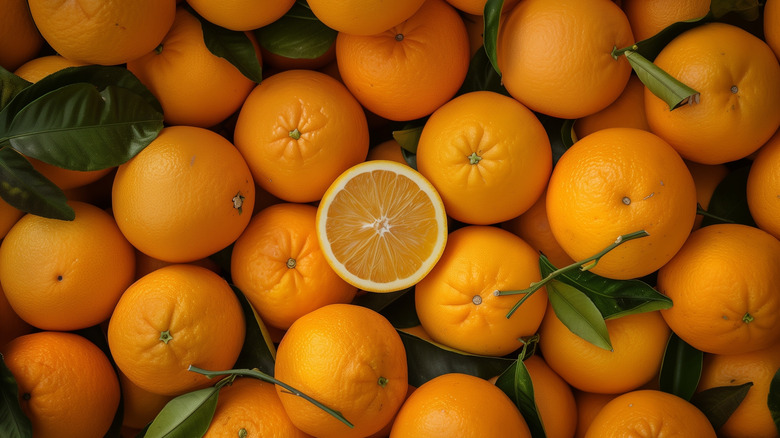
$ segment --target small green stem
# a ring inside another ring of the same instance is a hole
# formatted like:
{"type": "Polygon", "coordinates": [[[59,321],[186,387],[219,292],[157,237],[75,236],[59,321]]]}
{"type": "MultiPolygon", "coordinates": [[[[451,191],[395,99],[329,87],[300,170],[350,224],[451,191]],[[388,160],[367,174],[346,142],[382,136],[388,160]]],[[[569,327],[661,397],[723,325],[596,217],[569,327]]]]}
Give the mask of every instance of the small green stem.
{"type": "Polygon", "coordinates": [[[204,375],[209,378],[219,377],[228,374],[236,376],[247,376],[256,378],[263,381],[275,384],[280,386],[292,394],[303,398],[334,417],[352,429],[355,426],[350,422],[339,412],[326,406],[318,401],[283,382],[277,380],[271,376],[257,370],[243,369],[235,369],[220,371],[212,371],[203,369],[190,365],[187,370],[204,375]]]}
{"type": "Polygon", "coordinates": [[[579,269],[584,271],[592,269],[605,254],[625,242],[638,238],[645,237],[650,234],[644,230],[634,232],[619,236],[614,242],[598,253],[583,260],[555,270],[539,281],[531,283],[528,288],[520,290],[495,291],[494,295],[498,296],[523,294],[524,295],[510,310],[505,318],[510,318],[517,309],[534,293],[543,287],[547,283],[560,275],[575,269],[579,269]]]}
{"type": "Polygon", "coordinates": [[[697,203],[697,214],[706,217],[716,220],[723,223],[735,223],[732,220],[714,215],[703,209],[700,204],[697,203]]]}

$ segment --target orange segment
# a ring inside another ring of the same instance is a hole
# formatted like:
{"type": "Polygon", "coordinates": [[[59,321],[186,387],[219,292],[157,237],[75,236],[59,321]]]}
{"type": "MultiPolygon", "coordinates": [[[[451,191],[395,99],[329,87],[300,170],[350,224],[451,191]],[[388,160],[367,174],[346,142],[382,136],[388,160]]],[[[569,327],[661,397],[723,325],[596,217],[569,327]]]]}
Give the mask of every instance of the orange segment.
{"type": "Polygon", "coordinates": [[[413,286],[431,270],[442,254],[447,236],[447,218],[441,198],[429,181],[411,167],[390,160],[374,160],[358,164],[341,174],[327,190],[319,205],[317,215],[317,235],[328,263],[346,281],[364,290],[374,292],[390,292],[413,286]]]}

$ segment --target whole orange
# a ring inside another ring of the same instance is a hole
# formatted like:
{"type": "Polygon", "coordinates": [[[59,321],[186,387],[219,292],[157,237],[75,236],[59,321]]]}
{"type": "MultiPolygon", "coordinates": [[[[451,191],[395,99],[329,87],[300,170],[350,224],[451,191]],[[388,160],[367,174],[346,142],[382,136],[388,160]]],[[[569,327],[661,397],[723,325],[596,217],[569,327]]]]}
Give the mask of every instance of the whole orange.
{"type": "Polygon", "coordinates": [[[309,0],[308,4],[315,16],[327,26],[340,32],[358,35],[374,35],[392,28],[412,16],[426,0],[399,0],[392,2],[386,2],[382,0],[309,0]]]}
{"type": "Polygon", "coordinates": [[[516,217],[530,208],[545,189],[552,169],[552,153],[549,140],[543,125],[530,110],[516,100],[498,93],[487,91],[477,91],[458,96],[438,108],[425,123],[417,147],[417,169],[434,185],[441,196],[449,217],[465,223],[483,225],[497,223],[516,217]]]}
{"type": "Polygon", "coordinates": [[[653,133],[633,128],[610,128],[600,130],[581,139],[565,152],[553,170],[547,190],[546,207],[550,227],[556,240],[573,260],[582,260],[600,252],[622,235],[643,230],[650,235],[627,242],[608,252],[591,270],[594,274],[617,279],[628,279],[648,275],[664,265],[682,246],[692,228],[696,214],[696,193],[694,181],[684,162],[670,145],[653,133]]]}
{"type": "Polygon", "coordinates": [[[107,356],[94,344],[82,336],[66,332],[42,331],[21,336],[2,347],[2,354],[5,364],[15,379],[19,392],[19,402],[25,415],[31,421],[33,436],[42,438],[55,437],[102,438],[109,430],[120,402],[120,388],[117,376],[107,356]]]}
{"type": "Polygon", "coordinates": [[[294,4],[296,0],[266,0],[262,1],[250,0],[223,0],[219,2],[215,2],[208,0],[187,0],[187,4],[206,20],[221,27],[238,31],[251,31],[267,25],[277,20],[287,13],[294,4]]]}
{"type": "Polygon", "coordinates": [[[121,295],[133,280],[135,268],[134,250],[122,234],[110,214],[90,204],[73,201],[68,202],[75,212],[75,220],[66,221],[27,214],[14,225],[0,244],[0,282],[9,302],[17,314],[30,324],[45,330],[74,330],[93,326],[108,319],[121,295]]]}
{"type": "Polygon", "coordinates": [[[268,77],[250,93],[240,110],[234,133],[234,143],[245,158],[258,185],[273,195],[286,201],[299,203],[317,201],[336,177],[349,167],[365,160],[369,145],[368,128],[365,114],[357,101],[341,83],[326,74],[310,70],[288,70],[268,77]]]}
{"type": "Polygon", "coordinates": [[[277,385],[277,390],[285,410],[295,426],[307,433],[323,438],[332,437],[347,438],[368,436],[380,430],[396,413],[405,399],[408,387],[406,353],[399,335],[387,319],[378,313],[365,307],[349,304],[331,304],[312,311],[297,319],[283,337],[277,349],[274,377],[339,412],[354,425],[352,429],[313,404],[277,385]]]}
{"type": "Polygon", "coordinates": [[[356,35],[341,31],[336,40],[336,57],[341,78],[350,91],[365,108],[378,116],[395,121],[407,121],[427,116],[455,95],[466,76],[470,58],[470,47],[468,34],[464,22],[455,9],[443,0],[426,0],[413,15],[387,29],[367,35],[356,35]]]}
{"type": "Polygon", "coordinates": [[[149,145],[129,161],[119,166],[112,186],[112,203],[114,215],[122,232],[137,249],[155,258],[171,262],[188,262],[206,257],[228,246],[235,241],[247,225],[252,215],[255,196],[255,187],[251,173],[243,157],[230,141],[212,131],[193,126],[170,126],[163,129],[149,145]]]}
{"type": "Polygon", "coordinates": [[[164,395],[177,395],[213,384],[207,377],[187,370],[190,365],[209,370],[224,370],[232,368],[244,344],[245,324],[242,308],[230,285],[221,277],[206,268],[185,264],[177,264],[161,268],[146,275],[131,285],[120,298],[108,324],[108,343],[117,367],[137,386],[147,391],[164,395]]]}
{"type": "Polygon", "coordinates": [[[686,159],[706,164],[718,164],[733,161],[750,155],[766,142],[780,126],[780,64],[767,44],[747,31],[734,25],[716,22],[703,24],[681,34],[665,46],[654,60],[656,65],[700,94],[693,102],[670,111],[668,104],[646,89],[645,94],[645,110],[651,130],[668,142],[686,159]]]}
{"type": "Polygon", "coordinates": [[[540,355],[532,355],[523,361],[531,379],[534,392],[534,400],[546,434],[546,438],[572,438],[576,430],[577,422],[577,407],[571,386],[548,366],[545,360],[540,355]]]}
{"type": "Polygon", "coordinates": [[[265,323],[285,330],[298,318],[311,311],[328,304],[339,303],[350,303],[358,289],[340,278],[326,261],[316,236],[316,207],[307,204],[281,203],[267,207],[255,215],[246,229],[234,244],[231,257],[231,277],[233,282],[245,295],[265,323]]]}
{"type": "Polygon", "coordinates": [[[546,290],[541,289],[525,301],[511,317],[507,319],[507,314],[520,298],[516,296],[496,296],[495,291],[524,289],[540,278],[537,252],[523,240],[509,232],[497,227],[473,225],[460,228],[450,233],[442,256],[432,270],[415,286],[415,307],[422,326],[434,340],[445,345],[474,354],[501,356],[523,347],[521,338],[535,335],[545,313],[547,302],[546,290]]]}
{"type": "Polygon", "coordinates": [[[10,0],[3,3],[3,13],[0,19],[0,66],[9,71],[13,71],[21,65],[36,56],[42,48],[44,40],[37,29],[29,10],[27,0],[10,0]]]}
{"type": "Polygon", "coordinates": [[[155,48],[161,41],[173,23],[176,5],[176,0],[141,0],[129,2],[121,0],[29,0],[29,7],[35,24],[48,44],[59,54],[69,59],[93,64],[112,65],[122,64],[139,57],[155,48]]]}
{"type": "Polygon", "coordinates": [[[776,286],[780,280],[780,241],[768,233],[757,228],[738,224],[717,224],[701,228],[693,232],[675,257],[658,271],[657,289],[672,299],[674,306],[660,312],[673,331],[694,348],[707,352],[719,354],[745,353],[767,347],[780,341],[780,298],[776,286]]]}
{"type": "Polygon", "coordinates": [[[655,35],[668,26],[676,22],[704,17],[710,10],[710,0],[622,0],[621,6],[629,20],[636,41],[642,41],[655,35]]]}
{"type": "Polygon", "coordinates": [[[420,438],[453,437],[470,438],[503,436],[521,438],[532,436],[521,413],[508,396],[487,380],[467,374],[447,373],[434,378],[424,383],[413,392],[402,406],[391,429],[390,438],[416,437],[420,438]]]}
{"type": "Polygon", "coordinates": [[[780,239],[780,171],[780,129],[768,142],[760,148],[750,168],[747,183],[747,200],[750,213],[758,227],[780,239]]]}
{"type": "Polygon", "coordinates": [[[612,51],[630,46],[634,41],[629,22],[622,10],[610,0],[583,1],[579,0],[550,1],[544,0],[523,0],[511,9],[500,27],[497,45],[497,60],[504,85],[511,95],[534,111],[560,118],[574,119],[583,117],[601,110],[617,99],[625,87],[631,73],[631,67],[625,57],[612,58],[612,51]]]}
{"type": "Polygon", "coordinates": [[[539,346],[543,356],[549,366],[573,387],[583,391],[602,393],[620,393],[636,389],[658,374],[670,332],[669,328],[658,311],[633,314],[605,321],[613,350],[609,351],[596,346],[575,334],[563,324],[553,310],[549,308],[541,324],[539,346]]]}

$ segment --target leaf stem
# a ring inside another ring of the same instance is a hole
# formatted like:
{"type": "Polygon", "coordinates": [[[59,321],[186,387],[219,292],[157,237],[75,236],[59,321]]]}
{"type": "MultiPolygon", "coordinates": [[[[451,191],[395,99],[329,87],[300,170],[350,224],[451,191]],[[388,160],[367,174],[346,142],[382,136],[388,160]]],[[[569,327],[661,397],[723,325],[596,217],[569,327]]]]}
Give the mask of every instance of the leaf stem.
{"type": "Polygon", "coordinates": [[[334,417],[352,429],[355,426],[350,422],[339,412],[326,406],[320,402],[307,395],[287,384],[276,379],[269,375],[258,370],[251,369],[235,369],[220,371],[214,371],[202,369],[192,365],[190,365],[187,370],[204,375],[209,378],[219,377],[228,374],[235,376],[244,376],[253,377],[263,381],[275,384],[280,386],[292,394],[303,398],[334,417]]]}
{"type": "Polygon", "coordinates": [[[697,214],[702,216],[705,217],[719,221],[723,223],[735,223],[732,220],[715,215],[708,212],[707,210],[703,209],[701,205],[697,203],[697,214]]]}
{"type": "Polygon", "coordinates": [[[559,269],[555,270],[539,281],[531,283],[527,289],[517,290],[495,291],[494,295],[498,296],[523,294],[524,296],[510,309],[505,318],[510,318],[517,309],[534,293],[543,287],[547,283],[560,275],[575,269],[579,269],[584,271],[589,270],[596,266],[599,260],[610,251],[625,242],[638,238],[645,237],[649,235],[645,230],[638,231],[619,236],[615,241],[598,253],[592,256],[559,269]]]}

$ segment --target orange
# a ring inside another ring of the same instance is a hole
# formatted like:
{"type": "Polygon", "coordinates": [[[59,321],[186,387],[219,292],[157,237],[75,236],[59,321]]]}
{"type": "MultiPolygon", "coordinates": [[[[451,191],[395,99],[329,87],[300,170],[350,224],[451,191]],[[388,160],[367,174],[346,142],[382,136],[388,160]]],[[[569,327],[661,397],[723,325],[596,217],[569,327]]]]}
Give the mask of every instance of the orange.
{"type": "Polygon", "coordinates": [[[762,145],[750,168],[747,183],[747,200],[750,212],[758,227],[780,239],[780,174],[778,170],[780,166],[780,129],[763,147],[762,145]]]}
{"type": "Polygon", "coordinates": [[[632,74],[625,88],[615,101],[602,110],[576,120],[573,128],[578,138],[582,138],[589,134],[604,128],[623,127],[650,130],[645,114],[644,103],[644,91],[645,87],[637,75],[632,74]]]}
{"type": "Polygon", "coordinates": [[[521,215],[501,223],[500,227],[509,231],[521,238],[539,253],[545,255],[554,266],[560,268],[576,262],[568,256],[555,239],[551,231],[546,211],[546,189],[531,207],[521,215]]]}
{"type": "Polygon", "coordinates": [[[96,345],[75,333],[44,331],[21,336],[2,347],[3,360],[14,377],[19,391],[19,399],[23,412],[31,422],[33,435],[37,438],[58,437],[101,438],[108,432],[118,408],[120,399],[120,389],[117,377],[108,358],[96,345]]]}
{"type": "Polygon", "coordinates": [[[769,388],[773,378],[780,367],[780,344],[773,344],[767,348],[748,353],[739,354],[705,355],[701,377],[698,388],[699,392],[713,387],[736,386],[749,382],[753,384],[748,391],[746,396],[724,424],[718,431],[719,436],[726,438],[732,438],[748,436],[755,437],[776,437],[778,432],[769,410],[767,403],[769,388]]]}
{"type": "Polygon", "coordinates": [[[391,430],[390,438],[400,438],[413,437],[420,438],[453,437],[470,438],[503,436],[520,438],[531,437],[527,424],[517,408],[508,396],[497,387],[484,379],[470,375],[457,373],[447,373],[434,378],[424,383],[411,394],[401,408],[391,430]]]}
{"type": "Polygon", "coordinates": [[[424,125],[417,148],[417,165],[420,172],[436,187],[442,198],[449,217],[465,223],[483,225],[497,223],[516,217],[530,208],[545,189],[552,169],[552,154],[548,137],[541,123],[530,110],[512,98],[491,91],[476,91],[456,97],[435,111],[424,125]]]}
{"type": "Polygon", "coordinates": [[[152,142],[132,159],[119,166],[112,187],[113,211],[122,232],[137,249],[157,259],[172,262],[188,262],[206,257],[226,247],[235,241],[247,225],[252,215],[255,196],[255,187],[251,173],[246,162],[233,144],[218,134],[202,128],[187,126],[171,126],[163,129],[152,142]]]}
{"type": "MultiPolygon", "coordinates": [[[[724,164],[707,165],[690,161],[685,162],[694,180],[697,196],[697,203],[705,210],[709,209],[709,204],[713,194],[718,185],[725,177],[729,172],[729,168],[724,164]]],[[[694,224],[694,229],[699,228],[703,219],[703,215],[697,215],[694,224]]]]}
{"type": "Polygon", "coordinates": [[[636,389],[658,374],[670,332],[669,328],[658,311],[633,314],[605,321],[613,350],[609,351],[593,345],[572,332],[563,324],[550,307],[541,323],[539,346],[543,356],[550,367],[573,387],[583,391],[602,393],[620,393],[636,389]]]}
{"type": "Polygon", "coordinates": [[[537,291],[510,318],[506,316],[521,296],[496,296],[495,291],[524,289],[533,282],[541,279],[536,251],[518,237],[497,227],[472,225],[460,228],[450,233],[442,258],[426,277],[418,283],[415,289],[415,307],[422,326],[434,340],[445,345],[474,354],[500,356],[508,354],[522,347],[521,338],[531,336],[536,333],[546,309],[547,298],[545,289],[537,291]]]}
{"type": "Polygon", "coordinates": [[[245,295],[265,323],[285,330],[298,318],[311,311],[328,304],[351,302],[358,290],[335,273],[327,262],[317,239],[316,228],[316,218],[317,208],[309,204],[281,203],[267,207],[254,216],[246,229],[234,244],[231,257],[231,277],[233,282],[245,295]]]}
{"type": "Polygon", "coordinates": [[[522,0],[510,11],[500,27],[497,45],[497,59],[503,83],[511,95],[534,111],[560,118],[577,119],[602,110],[618,98],[626,85],[632,70],[627,60],[622,57],[615,59],[611,56],[613,49],[630,46],[634,40],[628,20],[622,10],[610,0],[597,0],[593,1],[569,0],[552,2],[545,0],[522,0]]]}
{"type": "Polygon", "coordinates": [[[276,385],[285,410],[294,424],[303,431],[321,438],[334,437],[347,438],[368,436],[383,428],[397,412],[405,398],[408,388],[406,354],[400,337],[388,320],[376,312],[364,307],[348,304],[331,304],[315,310],[297,319],[283,337],[277,349],[274,377],[339,412],[355,426],[350,428],[313,404],[276,385]]]}
{"type": "Polygon", "coordinates": [[[253,437],[274,438],[305,438],[310,436],[294,426],[285,410],[273,384],[252,378],[238,378],[231,384],[220,389],[216,410],[209,426],[203,438],[253,437]]]}
{"type": "Polygon", "coordinates": [[[677,79],[700,93],[694,102],[671,111],[666,103],[648,90],[645,91],[645,108],[648,122],[652,131],[667,141],[686,159],[706,164],[718,164],[737,160],[753,153],[768,140],[780,126],[780,64],[767,44],[747,31],[727,23],[707,23],[684,32],[665,46],[654,60],[656,65],[677,79]]]}
{"type": "Polygon", "coordinates": [[[674,436],[687,437],[715,438],[716,434],[705,414],[688,401],[672,394],[655,390],[637,390],[620,395],[605,405],[594,419],[585,437],[592,438],[629,436],[658,437],[674,436]]]}
{"type": "MultiPolygon", "coordinates": [[[[157,259],[149,256],[136,249],[135,252],[136,267],[135,274],[135,279],[138,279],[151,272],[158,269],[175,263],[157,259]]],[[[207,257],[187,263],[200,266],[211,270],[218,274],[221,274],[221,270],[215,261],[208,257],[207,257]]]]}
{"type": "Polygon", "coordinates": [[[699,18],[707,15],[710,9],[711,0],[655,0],[651,1],[643,0],[623,0],[621,5],[630,23],[636,41],[641,41],[651,37],[675,22],[699,18]]]}
{"type": "Polygon", "coordinates": [[[360,289],[371,292],[388,292],[402,290],[417,284],[434,266],[442,255],[447,239],[447,216],[439,194],[428,180],[408,165],[386,160],[372,160],[353,166],[338,177],[328,189],[319,204],[316,218],[317,236],[326,259],[339,276],[360,289]]]}
{"type": "Polygon", "coordinates": [[[72,60],[56,54],[33,58],[18,67],[14,72],[14,74],[30,82],[34,83],[51,74],[69,67],[73,67],[87,65],[86,63],[72,60]]]}
{"type": "Polygon", "coordinates": [[[1,285],[0,286],[0,349],[8,342],[17,337],[32,332],[34,328],[17,315],[11,306],[6,297],[1,285]]]}
{"type": "Polygon", "coordinates": [[[763,24],[764,38],[766,42],[772,49],[776,56],[780,59],[780,24],[780,3],[776,0],[767,0],[764,5],[763,16],[763,24]]]}
{"type": "Polygon", "coordinates": [[[341,83],[326,74],[309,70],[288,70],[268,77],[250,93],[240,110],[235,129],[234,143],[245,158],[258,185],[273,195],[285,201],[303,203],[319,200],[333,180],[348,167],[365,160],[368,149],[368,127],[365,114],[357,101],[341,83]]]}
{"type": "Polygon", "coordinates": [[[634,128],[611,128],[600,130],[581,139],[565,152],[553,170],[547,190],[546,207],[550,227],[555,238],[570,257],[577,261],[595,255],[614,242],[619,236],[643,230],[650,235],[621,244],[605,255],[591,271],[597,275],[618,279],[628,279],[648,275],[664,265],[682,246],[692,228],[696,214],[696,191],[694,182],[684,162],[670,145],[652,133],[634,128]]]}
{"type": "Polygon", "coordinates": [[[282,17],[294,4],[296,0],[267,0],[263,1],[247,0],[224,0],[217,3],[209,0],[187,0],[187,4],[206,20],[221,27],[237,31],[248,31],[260,28],[273,22],[282,17]]]}
{"type": "Polygon", "coordinates": [[[425,0],[399,0],[392,2],[388,2],[381,0],[309,0],[308,4],[315,16],[327,26],[340,32],[358,35],[372,35],[380,33],[393,27],[408,19],[424,4],[425,0]]]}
{"type": "Polygon", "coordinates": [[[402,152],[401,146],[396,140],[391,138],[380,143],[370,148],[367,155],[366,160],[376,160],[378,159],[395,161],[403,164],[407,164],[402,152]]]}
{"type": "Polygon", "coordinates": [[[173,397],[171,396],[158,394],[145,390],[136,385],[126,377],[122,372],[118,373],[121,390],[123,410],[123,426],[128,428],[137,429],[141,429],[154,420],[162,409],[173,397]]]}
{"type": "Polygon", "coordinates": [[[179,7],[176,12],[176,17],[171,28],[157,48],[128,63],[127,67],[161,102],[166,124],[211,127],[221,122],[239,109],[255,84],[226,59],[211,53],[205,44],[200,21],[186,9],[179,7]]]}
{"type": "Polygon", "coordinates": [[[153,271],[132,284],[121,297],[108,324],[108,344],[116,364],[132,383],[149,392],[165,395],[177,395],[213,384],[206,376],[187,370],[190,365],[209,370],[231,369],[244,343],[245,326],[242,308],[230,285],[221,277],[206,268],[184,264],[176,264],[153,271]]]}
{"type": "Polygon", "coordinates": [[[568,383],[550,368],[541,356],[533,355],[523,361],[532,381],[534,393],[534,398],[547,438],[570,438],[574,436],[577,424],[577,407],[572,390],[568,383]]]}
{"type": "Polygon", "coordinates": [[[17,314],[30,324],[45,330],[74,330],[93,326],[109,318],[119,298],[132,281],[135,268],[133,248],[123,236],[110,214],[90,204],[73,201],[68,202],[75,212],[74,221],[65,221],[27,214],[12,227],[0,245],[0,282],[8,300],[17,314]]]}
{"type": "MultiPolygon", "coordinates": [[[[369,35],[354,35],[341,31],[336,38],[336,57],[343,82],[362,105],[371,112],[389,120],[404,121],[420,118],[428,115],[455,95],[465,78],[470,60],[470,47],[469,38],[464,22],[455,9],[443,0],[426,0],[415,14],[403,21],[369,35]]],[[[400,2],[392,2],[394,7],[400,2]]],[[[377,2],[360,2],[367,4],[377,2]]]]}
{"type": "Polygon", "coordinates": [[[657,289],[673,300],[673,307],[660,311],[673,331],[694,348],[716,354],[735,354],[758,350],[780,342],[780,297],[775,286],[780,282],[780,241],[758,228],[737,224],[717,224],[701,228],[693,232],[677,255],[658,271],[657,289]]]}
{"type": "MultiPolygon", "coordinates": [[[[469,14],[481,17],[483,15],[486,2],[486,0],[447,0],[447,2],[459,10],[469,14]]],[[[503,3],[502,12],[508,11],[517,4],[519,0],[505,0],[503,3]]]]}
{"type": "Polygon", "coordinates": [[[573,392],[577,406],[577,425],[574,438],[583,438],[593,420],[604,405],[617,396],[619,394],[604,394],[588,392],[578,390],[574,390],[573,392]]]}
{"type": "Polygon", "coordinates": [[[0,20],[0,66],[9,71],[13,71],[25,62],[36,56],[43,46],[44,40],[38,31],[28,8],[27,0],[8,0],[3,3],[3,14],[0,20]]]}
{"type": "Polygon", "coordinates": [[[48,44],[60,55],[73,60],[92,64],[113,65],[122,64],[139,57],[155,48],[161,41],[173,22],[176,5],[175,0],[142,0],[129,2],[120,0],[29,0],[29,7],[35,24],[48,44]]]}
{"type": "Polygon", "coordinates": [[[7,203],[4,199],[0,198],[0,239],[2,239],[16,222],[25,214],[24,212],[7,203]]]}

